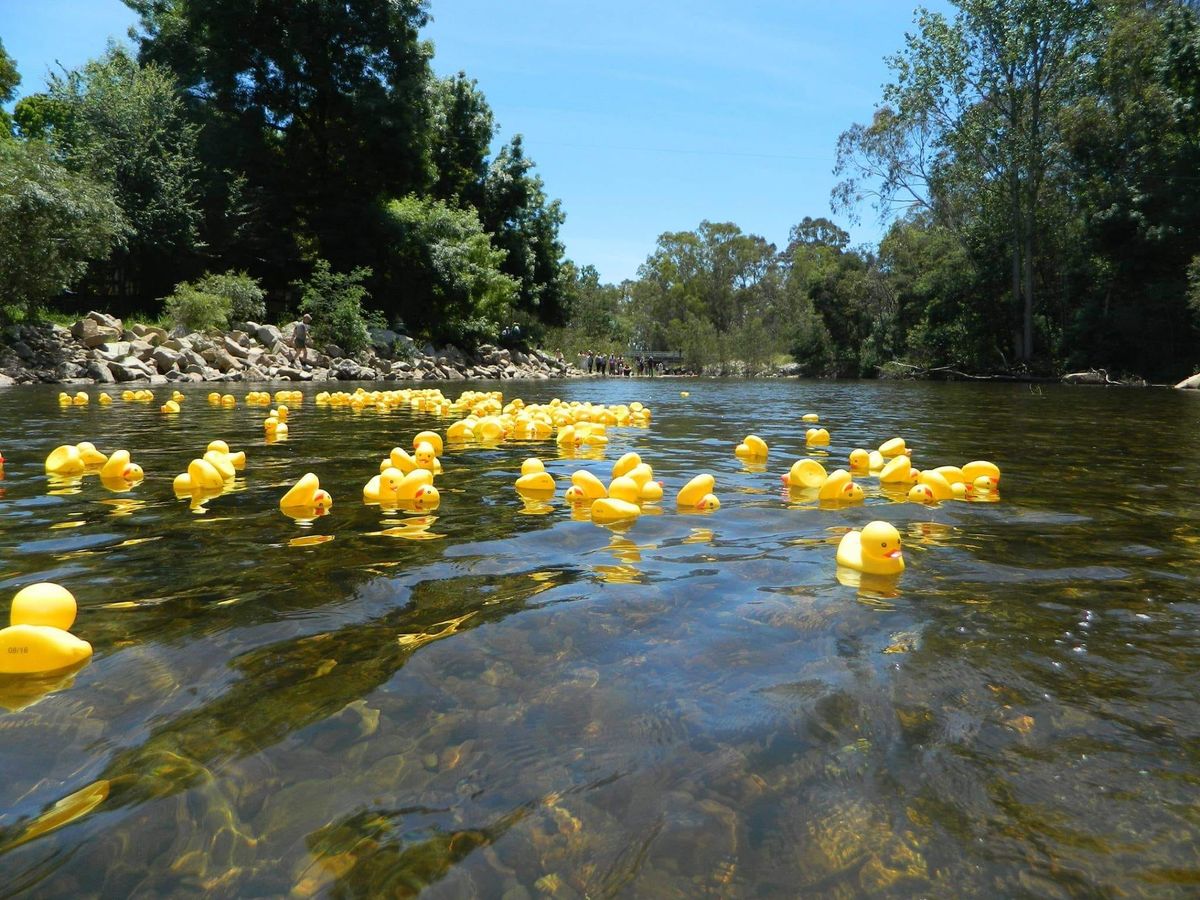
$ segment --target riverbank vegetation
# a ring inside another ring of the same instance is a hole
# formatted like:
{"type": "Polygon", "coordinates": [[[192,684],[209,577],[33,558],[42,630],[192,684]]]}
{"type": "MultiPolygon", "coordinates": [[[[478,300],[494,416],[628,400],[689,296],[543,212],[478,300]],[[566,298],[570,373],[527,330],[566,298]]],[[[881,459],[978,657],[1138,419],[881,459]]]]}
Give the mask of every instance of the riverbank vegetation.
{"type": "MultiPolygon", "coordinates": [[[[811,376],[872,376],[893,368],[1041,374],[1092,366],[1163,380],[1200,369],[1200,33],[1195,4],[1178,0],[1014,0],[956,0],[952,17],[918,9],[872,116],[847,128],[836,145],[835,215],[878,215],[887,228],[877,246],[856,247],[833,220],[800,211],[784,247],[723,221],[660,235],[634,280],[606,285],[592,266],[567,260],[558,234],[565,213],[547,194],[519,135],[494,148],[497,125],[481,89],[464,73],[440,79],[431,71],[432,46],[421,38],[429,7],[419,0],[259,5],[230,16],[223,0],[126,0],[142,17],[134,51],[117,46],[77,70],[54,74],[45,92],[24,97],[0,123],[0,272],[6,315],[18,317],[72,288],[86,305],[161,317],[165,308],[230,316],[202,305],[244,275],[272,315],[294,314],[311,279],[352,278],[357,289],[339,294],[338,317],[354,334],[337,343],[355,344],[367,323],[404,324],[415,336],[472,347],[518,322],[524,334],[568,353],[678,350],[692,368],[756,370],[790,357],[811,376]]],[[[0,48],[0,102],[14,98],[18,75],[0,48]]]]}

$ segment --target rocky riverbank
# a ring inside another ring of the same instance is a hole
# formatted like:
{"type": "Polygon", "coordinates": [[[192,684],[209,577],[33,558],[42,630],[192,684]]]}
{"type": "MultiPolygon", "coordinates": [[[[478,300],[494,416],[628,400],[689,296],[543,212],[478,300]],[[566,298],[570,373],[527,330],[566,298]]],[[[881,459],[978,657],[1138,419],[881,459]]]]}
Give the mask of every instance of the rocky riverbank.
{"type": "Polygon", "coordinates": [[[68,328],[55,324],[25,324],[9,326],[0,334],[0,385],[43,383],[80,384],[270,381],[412,381],[496,379],[542,379],[583,376],[583,372],[538,350],[525,352],[482,345],[471,355],[454,347],[417,346],[410,338],[390,331],[372,331],[372,348],[350,356],[334,345],[309,350],[307,362],[302,364],[290,342],[290,330],[247,322],[221,334],[169,332],[156,326],[135,324],[127,329],[121,319],[93,311],[68,328]]]}

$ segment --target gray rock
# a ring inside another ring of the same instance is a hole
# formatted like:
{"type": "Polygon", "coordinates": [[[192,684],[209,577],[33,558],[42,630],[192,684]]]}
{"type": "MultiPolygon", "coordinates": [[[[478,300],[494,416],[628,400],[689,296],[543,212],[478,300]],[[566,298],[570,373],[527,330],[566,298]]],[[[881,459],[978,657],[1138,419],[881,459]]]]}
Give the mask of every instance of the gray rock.
{"type": "Polygon", "coordinates": [[[214,348],[210,348],[201,352],[201,357],[209,364],[217,369],[222,373],[225,373],[242,368],[242,364],[236,359],[223,349],[214,348]]]}
{"type": "Polygon", "coordinates": [[[150,371],[146,364],[134,357],[130,356],[120,361],[112,361],[108,365],[117,382],[127,382],[141,380],[148,380],[152,374],[157,374],[150,371]]]}
{"type": "Polygon", "coordinates": [[[345,351],[337,345],[332,343],[325,346],[324,350],[324,354],[335,359],[346,356],[345,351]]]}
{"type": "Polygon", "coordinates": [[[117,381],[109,367],[103,360],[89,360],[86,365],[85,370],[87,376],[91,378],[98,384],[111,384],[117,381]]]}
{"type": "Polygon", "coordinates": [[[176,368],[181,358],[181,354],[164,346],[158,346],[152,352],[152,357],[156,364],[160,372],[168,373],[176,368]]]}
{"type": "Polygon", "coordinates": [[[0,372],[0,387],[12,386],[12,385],[16,384],[16,380],[10,376],[0,372]]]}
{"type": "Polygon", "coordinates": [[[150,361],[154,347],[149,342],[138,339],[129,342],[131,354],[135,355],[144,361],[150,361]]]}
{"type": "Polygon", "coordinates": [[[114,329],[119,333],[123,330],[123,324],[121,319],[96,311],[91,311],[87,314],[86,318],[94,321],[97,325],[109,328],[114,329]]]}
{"type": "Polygon", "coordinates": [[[230,356],[240,359],[246,359],[248,355],[247,347],[249,343],[247,339],[247,346],[244,346],[231,336],[226,334],[223,339],[223,348],[230,356]]]}
{"type": "Polygon", "coordinates": [[[12,351],[19,357],[24,360],[30,361],[35,358],[35,354],[31,347],[23,341],[17,341],[11,345],[12,351]]]}
{"type": "Polygon", "coordinates": [[[158,374],[157,373],[149,376],[149,381],[151,385],[159,385],[168,383],[169,379],[164,375],[158,374]]]}
{"type": "Polygon", "coordinates": [[[191,375],[193,374],[198,376],[203,381],[208,370],[202,363],[200,364],[188,363],[184,368],[184,373],[191,375]]]}
{"type": "Polygon", "coordinates": [[[107,342],[95,348],[95,357],[109,361],[119,361],[132,354],[131,343],[124,341],[115,341],[113,342],[107,342]]]}
{"type": "Polygon", "coordinates": [[[259,343],[268,348],[272,347],[276,344],[283,344],[283,339],[279,329],[274,326],[268,325],[259,325],[254,333],[259,343]]]}

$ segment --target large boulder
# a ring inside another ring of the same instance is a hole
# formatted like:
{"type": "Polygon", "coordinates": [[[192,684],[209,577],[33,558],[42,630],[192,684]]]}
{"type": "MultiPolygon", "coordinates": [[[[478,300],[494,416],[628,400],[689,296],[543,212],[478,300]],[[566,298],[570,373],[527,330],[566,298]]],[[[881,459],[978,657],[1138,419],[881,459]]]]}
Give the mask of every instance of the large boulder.
{"type": "Polygon", "coordinates": [[[86,317],[101,326],[114,329],[119,333],[123,330],[123,324],[121,319],[96,311],[90,311],[86,317]]]}
{"type": "Polygon", "coordinates": [[[95,348],[95,357],[109,361],[119,361],[132,354],[132,347],[129,342],[121,341],[107,342],[95,348]]]}
{"type": "Polygon", "coordinates": [[[116,380],[120,382],[126,382],[142,380],[149,380],[151,376],[158,374],[151,370],[148,365],[135,357],[129,356],[122,360],[110,362],[109,367],[116,380]]]}
{"type": "Polygon", "coordinates": [[[225,350],[218,348],[210,348],[203,351],[200,355],[204,360],[223,374],[239,370],[243,367],[241,362],[225,350]]]}
{"type": "Polygon", "coordinates": [[[236,358],[245,360],[248,356],[248,352],[247,347],[249,343],[247,338],[247,346],[244,346],[240,343],[231,335],[226,335],[223,339],[223,349],[230,355],[236,358]]]}
{"type": "Polygon", "coordinates": [[[152,357],[159,371],[163,373],[168,373],[176,368],[181,358],[181,353],[160,345],[152,350],[152,357]]]}
{"type": "Polygon", "coordinates": [[[91,377],[96,384],[110,384],[115,383],[116,379],[108,365],[102,360],[94,359],[88,361],[85,369],[87,377],[91,377]]]}
{"type": "Polygon", "coordinates": [[[1200,374],[1196,374],[1177,383],[1174,387],[1177,389],[1200,389],[1200,374]]]}

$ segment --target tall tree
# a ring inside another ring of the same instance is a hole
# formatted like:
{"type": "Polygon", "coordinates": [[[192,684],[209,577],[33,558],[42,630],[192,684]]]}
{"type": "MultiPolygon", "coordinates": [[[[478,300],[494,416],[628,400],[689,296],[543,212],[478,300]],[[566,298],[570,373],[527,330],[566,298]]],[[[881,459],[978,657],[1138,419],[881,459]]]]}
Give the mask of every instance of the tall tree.
{"type": "Polygon", "coordinates": [[[17,87],[21,80],[14,60],[5,51],[2,41],[0,41],[0,141],[11,137],[13,124],[10,116],[7,111],[3,109],[3,104],[9,103],[15,96],[17,87]]]}
{"type": "Polygon", "coordinates": [[[258,259],[226,261],[268,269],[276,286],[284,283],[296,259],[321,255],[337,269],[348,269],[370,256],[383,224],[376,212],[379,200],[427,190],[434,179],[429,149],[429,45],[417,36],[427,19],[425,0],[307,0],[301,3],[248,0],[125,0],[141,17],[141,59],[168,66],[184,87],[197,120],[205,126],[201,150],[210,174],[208,208],[214,219],[231,205],[245,207],[242,243],[252,248],[258,259]]]}
{"type": "Polygon", "coordinates": [[[24,133],[35,131],[31,110],[39,110],[38,127],[59,152],[66,166],[110,187],[131,229],[124,247],[100,267],[99,282],[119,295],[161,295],[177,280],[179,261],[193,253],[197,242],[199,219],[195,126],[187,121],[171,75],[156,65],[140,66],[125,50],[112,45],[105,55],[75,70],[51,76],[45,98],[25,98],[18,114],[24,133]]]}
{"type": "MultiPolygon", "coordinates": [[[[1039,210],[1048,177],[1062,159],[1055,111],[1072,97],[1076,67],[1091,53],[1098,20],[1093,0],[957,0],[958,12],[953,19],[919,8],[916,32],[906,35],[906,48],[888,61],[895,79],[884,88],[884,114],[872,129],[856,128],[842,137],[839,166],[852,172],[852,179],[883,176],[880,193],[886,203],[908,191],[922,205],[951,212],[970,197],[1002,220],[1009,246],[1010,282],[1018,358],[1028,362],[1034,355],[1035,267],[1043,236],[1039,210]]],[[[843,187],[840,195],[843,200],[856,193],[843,187]]]]}

